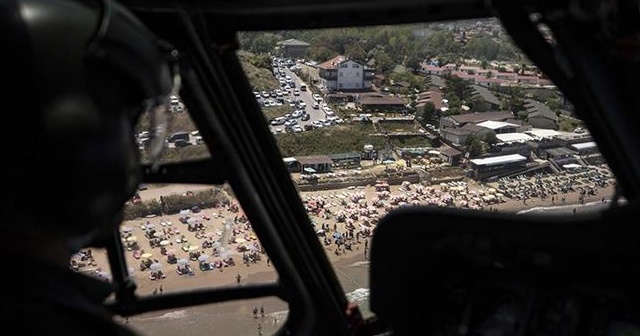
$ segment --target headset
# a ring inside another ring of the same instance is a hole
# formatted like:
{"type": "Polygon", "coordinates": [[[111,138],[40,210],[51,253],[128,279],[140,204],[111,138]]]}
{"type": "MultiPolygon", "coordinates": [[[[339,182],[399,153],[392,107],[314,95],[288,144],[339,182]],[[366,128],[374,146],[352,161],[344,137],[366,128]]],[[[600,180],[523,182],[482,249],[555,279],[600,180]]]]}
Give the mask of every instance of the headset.
{"type": "MultiPolygon", "coordinates": [[[[20,225],[38,227],[49,226],[51,233],[72,236],[85,235],[105,227],[113,227],[113,221],[120,221],[123,205],[134,193],[141,178],[138,149],[132,132],[141,113],[154,113],[152,133],[159,143],[164,143],[169,96],[177,93],[178,75],[172,63],[176,53],[168,53],[159,40],[125,7],[113,0],[86,1],[76,0],[0,0],[0,34],[10,47],[1,58],[9,69],[10,87],[3,100],[12,100],[8,107],[16,113],[18,122],[29,131],[29,137],[22,137],[21,145],[9,150],[7,160],[13,178],[5,188],[5,210],[19,214],[20,225]],[[29,97],[20,102],[15,97],[29,97]]],[[[18,127],[7,132],[16,137],[21,135],[18,127]]]]}

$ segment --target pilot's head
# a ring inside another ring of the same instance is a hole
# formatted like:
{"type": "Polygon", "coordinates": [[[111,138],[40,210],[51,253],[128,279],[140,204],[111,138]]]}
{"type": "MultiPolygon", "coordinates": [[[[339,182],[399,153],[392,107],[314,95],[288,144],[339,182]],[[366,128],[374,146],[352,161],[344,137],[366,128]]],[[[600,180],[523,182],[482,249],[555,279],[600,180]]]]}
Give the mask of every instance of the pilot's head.
{"type": "Polygon", "coordinates": [[[174,81],[167,57],[153,34],[123,6],[111,0],[0,0],[0,39],[3,43],[2,59],[4,88],[1,108],[5,116],[3,138],[5,179],[3,186],[4,212],[11,216],[12,221],[1,225],[24,234],[45,234],[53,238],[89,237],[119,222],[122,206],[133,195],[140,180],[138,149],[134,136],[134,128],[140,115],[149,111],[161,113],[172,91],[174,81]]]}

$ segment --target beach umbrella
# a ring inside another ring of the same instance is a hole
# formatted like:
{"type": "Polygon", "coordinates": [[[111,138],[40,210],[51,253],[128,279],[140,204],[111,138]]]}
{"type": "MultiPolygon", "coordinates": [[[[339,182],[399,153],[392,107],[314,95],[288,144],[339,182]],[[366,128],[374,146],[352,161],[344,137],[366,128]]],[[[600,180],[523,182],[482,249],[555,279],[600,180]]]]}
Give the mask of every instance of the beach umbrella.
{"type": "Polygon", "coordinates": [[[162,264],[158,263],[153,263],[148,267],[153,271],[157,271],[161,269],[162,268],[162,264]]]}
{"type": "Polygon", "coordinates": [[[184,258],[181,258],[177,260],[177,264],[182,265],[187,265],[189,262],[189,260],[184,258]]]}
{"type": "Polygon", "coordinates": [[[148,253],[143,253],[141,256],[141,258],[150,258],[154,255],[151,253],[150,253],[146,252],[148,253]]]}
{"type": "Polygon", "coordinates": [[[200,262],[204,262],[208,260],[210,257],[209,255],[205,254],[201,254],[198,258],[198,259],[200,262]]]}
{"type": "Polygon", "coordinates": [[[190,252],[195,251],[199,249],[199,246],[197,245],[191,245],[186,249],[190,252]]]}
{"type": "Polygon", "coordinates": [[[96,274],[97,277],[103,279],[108,279],[109,277],[109,273],[105,271],[98,271],[96,274]]]}
{"type": "Polygon", "coordinates": [[[155,228],[155,224],[151,223],[147,223],[146,225],[145,223],[145,227],[148,229],[151,229],[155,228]]]}
{"type": "Polygon", "coordinates": [[[158,243],[162,246],[165,246],[170,245],[171,242],[167,240],[163,240],[158,243]]]}
{"type": "Polygon", "coordinates": [[[242,243],[246,242],[246,239],[242,238],[236,238],[235,241],[237,243],[242,243]]]}
{"type": "Polygon", "coordinates": [[[226,261],[226,260],[230,259],[233,253],[231,250],[224,250],[220,252],[220,254],[221,258],[226,261]]]}
{"type": "Polygon", "coordinates": [[[135,236],[129,236],[131,237],[127,237],[126,240],[128,242],[133,242],[137,241],[137,237],[135,236]]]}
{"type": "Polygon", "coordinates": [[[217,241],[213,243],[212,246],[214,248],[219,248],[221,247],[221,243],[218,241],[217,241]]]}

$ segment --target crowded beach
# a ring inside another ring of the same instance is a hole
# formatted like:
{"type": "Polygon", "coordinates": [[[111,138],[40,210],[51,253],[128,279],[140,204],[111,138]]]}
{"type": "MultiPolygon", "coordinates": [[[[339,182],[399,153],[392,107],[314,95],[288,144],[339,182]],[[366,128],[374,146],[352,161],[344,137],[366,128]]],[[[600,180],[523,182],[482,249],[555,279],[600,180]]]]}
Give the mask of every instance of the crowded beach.
{"type": "MultiPolygon", "coordinates": [[[[404,182],[398,185],[389,185],[383,178],[372,185],[300,193],[300,197],[308,213],[315,231],[332,261],[358,256],[365,260],[371,237],[380,218],[396,208],[415,205],[428,205],[446,207],[458,207],[489,211],[517,212],[535,207],[570,205],[577,209],[592,202],[606,202],[614,195],[615,179],[606,166],[588,166],[578,169],[543,175],[512,177],[486,184],[465,180],[427,185],[404,182]]],[[[122,223],[120,231],[129,271],[138,286],[137,292],[142,295],[206,287],[231,286],[249,283],[275,281],[278,277],[248,219],[237,202],[232,201],[228,205],[205,209],[193,207],[174,215],[136,219],[122,223]]],[[[71,267],[109,281],[110,274],[105,250],[87,249],[77,254],[71,261],[71,267]]],[[[150,186],[148,194],[141,194],[146,199],[211,187],[212,186],[150,186]]]]}

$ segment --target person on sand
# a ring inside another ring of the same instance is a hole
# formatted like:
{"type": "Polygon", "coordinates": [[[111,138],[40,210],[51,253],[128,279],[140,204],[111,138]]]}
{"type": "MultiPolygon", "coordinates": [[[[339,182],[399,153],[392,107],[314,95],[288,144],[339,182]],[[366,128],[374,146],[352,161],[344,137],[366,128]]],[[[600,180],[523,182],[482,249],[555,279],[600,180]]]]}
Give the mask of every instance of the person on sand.
{"type": "MultiPolygon", "coordinates": [[[[3,79],[10,83],[3,91],[3,97],[27,97],[23,99],[6,99],[5,108],[12,113],[14,125],[27,125],[29,135],[25,136],[24,127],[5,127],[5,137],[20,140],[20,146],[5,146],[7,182],[3,186],[3,213],[7,215],[0,229],[0,236],[8,238],[0,246],[0,254],[7,260],[20,261],[19,274],[3,276],[4,292],[0,301],[6,309],[0,320],[5,325],[17,325],[22,335],[137,335],[124,322],[104,306],[105,300],[115,292],[112,284],[89,273],[78,273],[70,267],[70,261],[75,254],[88,247],[104,248],[111,243],[122,221],[124,204],[133,197],[141,177],[140,160],[134,132],[139,117],[146,109],[159,116],[167,111],[169,96],[174,94],[172,68],[160,42],[128,9],[113,0],[93,2],[62,0],[1,0],[0,5],[0,40],[11,46],[11,51],[3,54],[3,79]]],[[[159,154],[165,139],[154,133],[147,152],[152,160],[159,154]]],[[[152,121],[152,127],[160,127],[152,121]]]]}

